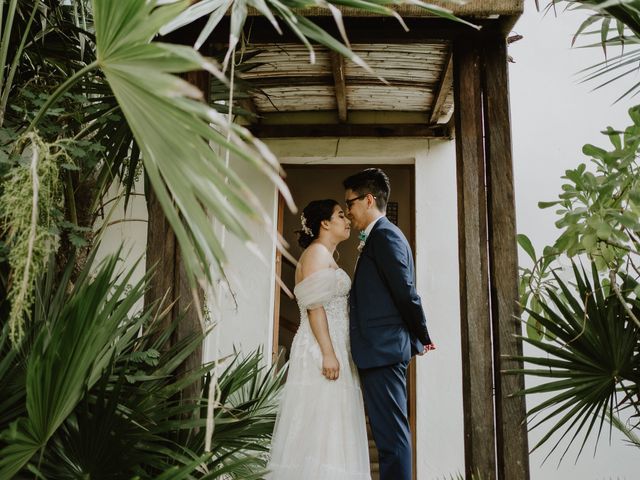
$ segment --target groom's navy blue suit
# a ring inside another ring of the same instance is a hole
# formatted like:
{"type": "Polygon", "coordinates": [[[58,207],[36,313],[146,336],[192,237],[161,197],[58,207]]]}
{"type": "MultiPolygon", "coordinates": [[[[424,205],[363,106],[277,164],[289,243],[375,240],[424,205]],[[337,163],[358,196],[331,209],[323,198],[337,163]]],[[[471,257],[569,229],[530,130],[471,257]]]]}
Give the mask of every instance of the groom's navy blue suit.
{"type": "Polygon", "coordinates": [[[350,313],[350,337],[352,358],[359,369],[365,404],[379,455],[380,469],[380,480],[411,480],[411,438],[407,414],[406,369],[412,356],[423,350],[423,346],[431,343],[420,298],[415,287],[415,269],[410,246],[401,231],[384,216],[375,223],[360,254],[355,272],[349,299],[350,313]]]}

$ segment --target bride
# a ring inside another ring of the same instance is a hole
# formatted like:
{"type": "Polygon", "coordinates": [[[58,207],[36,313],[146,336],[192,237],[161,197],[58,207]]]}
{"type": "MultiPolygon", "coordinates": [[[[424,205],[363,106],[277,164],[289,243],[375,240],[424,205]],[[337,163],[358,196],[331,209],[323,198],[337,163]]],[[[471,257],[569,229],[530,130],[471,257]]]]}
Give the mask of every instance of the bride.
{"type": "Polygon", "coordinates": [[[272,443],[268,480],[370,480],[370,471],[364,409],[357,370],[351,358],[349,342],[348,298],[351,282],[349,275],[334,262],[333,254],[337,245],[350,236],[350,222],[336,200],[317,200],[311,202],[303,211],[299,243],[305,249],[296,270],[294,291],[300,310],[301,322],[291,347],[288,377],[285,385],[272,443]]]}

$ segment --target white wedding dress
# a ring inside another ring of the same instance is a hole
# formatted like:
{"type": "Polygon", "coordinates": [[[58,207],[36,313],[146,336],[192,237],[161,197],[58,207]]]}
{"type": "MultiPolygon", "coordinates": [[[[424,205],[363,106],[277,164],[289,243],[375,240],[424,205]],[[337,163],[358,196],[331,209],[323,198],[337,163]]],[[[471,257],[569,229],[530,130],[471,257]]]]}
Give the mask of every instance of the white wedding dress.
{"type": "Polygon", "coordinates": [[[351,281],[345,270],[327,268],[314,273],[297,284],[294,291],[301,314],[301,322],[291,347],[288,376],[285,384],[272,442],[268,480],[371,480],[364,409],[357,369],[351,359],[349,339],[348,297],[351,281]],[[310,327],[307,310],[320,306],[324,306],[333,347],[340,365],[339,377],[336,381],[327,380],[322,374],[322,353],[310,327]]]}

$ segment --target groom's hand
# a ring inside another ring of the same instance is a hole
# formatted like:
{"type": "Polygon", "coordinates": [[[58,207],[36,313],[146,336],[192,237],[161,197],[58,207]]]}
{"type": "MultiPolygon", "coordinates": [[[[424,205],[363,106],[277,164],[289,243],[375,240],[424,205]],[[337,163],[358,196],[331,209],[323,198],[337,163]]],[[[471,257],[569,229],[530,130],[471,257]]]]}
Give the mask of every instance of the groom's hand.
{"type": "Polygon", "coordinates": [[[436,350],[437,348],[435,344],[431,343],[432,344],[424,345],[423,351],[417,355],[421,356],[425,355],[427,353],[432,350],[436,350]]]}

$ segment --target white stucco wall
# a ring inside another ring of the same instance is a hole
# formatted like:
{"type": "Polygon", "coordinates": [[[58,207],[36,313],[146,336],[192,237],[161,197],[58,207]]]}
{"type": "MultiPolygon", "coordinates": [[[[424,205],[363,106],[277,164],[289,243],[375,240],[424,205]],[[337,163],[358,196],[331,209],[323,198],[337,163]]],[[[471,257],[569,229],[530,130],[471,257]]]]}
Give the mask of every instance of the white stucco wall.
{"type": "MultiPolygon", "coordinates": [[[[124,271],[131,267],[135,262],[139,261],[129,283],[134,284],[143,277],[146,267],[145,257],[147,228],[147,212],[146,203],[143,193],[144,189],[143,182],[139,181],[136,184],[125,211],[124,204],[123,191],[119,186],[115,185],[110,189],[103,200],[103,216],[96,220],[95,229],[102,232],[102,241],[96,255],[96,264],[109,255],[115,254],[121,248],[121,260],[117,271],[124,271]]],[[[142,299],[134,307],[137,311],[143,307],[142,299]]]]}
{"type": "MultiPolygon", "coordinates": [[[[211,319],[216,325],[205,341],[204,360],[211,361],[229,356],[235,351],[248,353],[259,348],[263,350],[268,364],[271,360],[271,352],[273,325],[273,306],[275,286],[275,230],[265,231],[257,222],[245,225],[253,237],[258,256],[242,242],[230,234],[226,234],[224,246],[228,261],[226,271],[229,278],[232,296],[227,289],[214,288],[216,292],[210,291],[207,295],[207,305],[211,313],[211,319]]],[[[247,186],[257,197],[266,213],[275,219],[277,211],[277,194],[273,185],[262,175],[248,175],[253,171],[242,160],[232,159],[230,166],[245,182],[247,186]]],[[[217,231],[221,232],[219,225],[216,225],[217,231]]]]}
{"type": "Polygon", "coordinates": [[[455,143],[431,141],[429,149],[416,156],[416,243],[417,285],[425,306],[430,330],[439,350],[417,359],[417,389],[416,393],[417,413],[417,479],[450,478],[451,474],[464,471],[463,407],[462,402],[462,374],[460,328],[456,173],[455,168],[455,143]]]}

